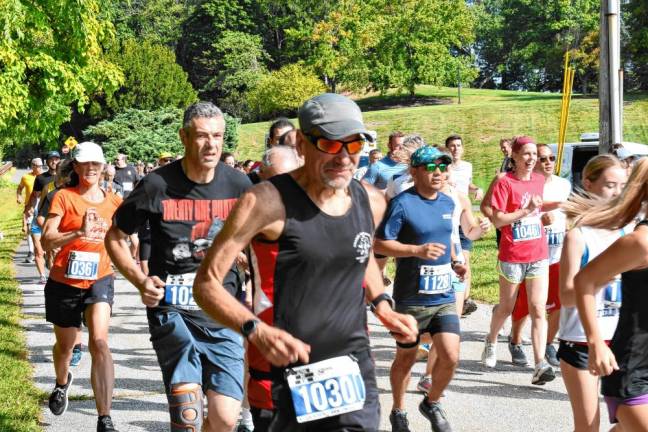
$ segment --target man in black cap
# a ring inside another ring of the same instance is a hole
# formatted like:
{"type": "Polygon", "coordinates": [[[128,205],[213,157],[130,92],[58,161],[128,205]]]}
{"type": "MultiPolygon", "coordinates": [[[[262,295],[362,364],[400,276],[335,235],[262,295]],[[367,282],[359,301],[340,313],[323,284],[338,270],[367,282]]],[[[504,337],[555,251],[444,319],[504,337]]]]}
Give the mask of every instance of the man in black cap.
{"type": "Polygon", "coordinates": [[[399,342],[413,343],[418,333],[414,317],[393,312],[391,297],[385,293],[381,275],[371,251],[375,226],[382,218],[386,205],[383,195],[371,186],[362,184],[352,178],[365,140],[369,135],[364,125],[359,107],[345,96],[326,93],[308,100],[299,110],[300,129],[296,145],[306,164],[291,173],[275,176],[253,187],[240,198],[199,269],[194,285],[194,297],[205,312],[221,323],[240,332],[249,342],[249,367],[272,382],[271,389],[273,416],[268,431],[333,430],[355,430],[378,431],[380,417],[374,363],[370,353],[365,303],[369,302],[375,314],[399,342]],[[252,272],[257,281],[252,312],[244,307],[222,287],[222,282],[237,254],[251,242],[252,272]]]}

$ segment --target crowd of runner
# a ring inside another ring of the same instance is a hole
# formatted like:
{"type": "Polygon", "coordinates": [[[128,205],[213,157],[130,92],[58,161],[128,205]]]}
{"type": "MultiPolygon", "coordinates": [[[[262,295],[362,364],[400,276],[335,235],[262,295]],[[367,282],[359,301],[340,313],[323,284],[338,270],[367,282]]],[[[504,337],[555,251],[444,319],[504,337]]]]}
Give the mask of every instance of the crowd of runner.
{"type": "Polygon", "coordinates": [[[643,220],[648,192],[648,162],[643,159],[625,167],[614,155],[597,155],[586,164],[578,190],[554,172],[556,157],[550,147],[524,135],[500,141],[504,162],[486,192],[473,183],[472,165],[464,159],[464,139],[452,134],[440,145],[427,144],[419,134],[390,133],[385,156],[377,148],[368,154],[368,166],[358,169],[360,155],[373,134],[365,127],[359,107],[347,97],[326,93],[308,100],[299,110],[299,128],[283,117],[271,124],[262,161],[237,162],[233,154],[223,152],[224,114],[210,102],[197,102],[186,109],[179,135],[184,155],[160,154],[157,163],[129,165],[126,154],[118,154],[110,166],[99,144],[84,142],[31,161],[31,171],[21,179],[16,199],[25,205],[23,228],[30,244],[26,262],[34,262],[44,286],[46,320],[54,325],[54,388],[48,402],[53,415],[62,415],[67,409],[74,367],[81,359],[81,324],[87,327],[98,431],[116,431],[110,415],[115,376],[108,339],[114,294],[115,269],[139,291],[148,319],[150,338],[162,373],[172,431],[378,431],[380,408],[367,324],[367,307],[395,338],[396,352],[389,374],[393,401],[389,417],[394,432],[410,432],[405,400],[413,364],[423,357],[428,365],[416,388],[425,394],[418,407],[434,432],[453,430],[440,402],[460,360],[460,318],[477,310],[470,294],[472,242],[497,228],[499,295],[484,341],[482,361],[486,368],[497,367],[497,339],[507,318],[513,319],[508,344],[513,365],[528,366],[522,344],[524,324],[529,316],[533,354],[531,384],[542,385],[553,380],[559,367],[570,399],[576,431],[599,431],[599,381],[615,431],[648,431],[648,295],[639,289],[648,277],[648,222],[643,220]],[[385,272],[390,258],[397,264],[393,284],[385,272]],[[481,201],[482,218],[473,215],[472,200],[481,201]]]}

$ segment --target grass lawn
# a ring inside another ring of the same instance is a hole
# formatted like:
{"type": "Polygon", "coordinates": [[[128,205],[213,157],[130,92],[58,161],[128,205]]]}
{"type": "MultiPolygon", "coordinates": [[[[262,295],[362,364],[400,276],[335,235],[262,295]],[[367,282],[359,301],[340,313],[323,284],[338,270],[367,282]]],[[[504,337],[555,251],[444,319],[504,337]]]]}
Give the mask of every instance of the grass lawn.
{"type": "MultiPolygon", "coordinates": [[[[457,133],[463,136],[466,146],[466,159],[473,163],[476,183],[482,187],[487,186],[501,162],[502,156],[498,149],[499,138],[522,134],[532,135],[540,141],[550,143],[557,142],[561,100],[560,94],[470,89],[462,89],[462,103],[458,106],[456,89],[421,86],[417,88],[417,97],[435,98],[444,103],[433,105],[371,111],[364,113],[367,126],[377,131],[380,146],[385,150],[387,136],[391,130],[400,130],[406,133],[418,132],[430,143],[441,144],[448,135],[457,133]]],[[[624,138],[628,141],[648,143],[648,95],[627,95],[624,107],[624,138]]],[[[580,133],[598,131],[598,99],[575,96],[572,101],[566,141],[577,141],[580,133]]],[[[240,129],[239,159],[260,159],[269,122],[244,124],[240,129]]],[[[391,94],[385,97],[370,94],[358,99],[358,103],[364,106],[399,97],[391,94]]]]}
{"type": "Polygon", "coordinates": [[[12,266],[12,257],[22,237],[21,228],[21,213],[15,201],[15,187],[0,189],[0,200],[3,204],[0,208],[0,232],[4,232],[4,240],[0,240],[0,407],[0,431],[41,431],[38,421],[40,414],[40,399],[43,394],[32,384],[32,370],[27,358],[27,351],[23,330],[20,324],[21,293],[12,266]]]}

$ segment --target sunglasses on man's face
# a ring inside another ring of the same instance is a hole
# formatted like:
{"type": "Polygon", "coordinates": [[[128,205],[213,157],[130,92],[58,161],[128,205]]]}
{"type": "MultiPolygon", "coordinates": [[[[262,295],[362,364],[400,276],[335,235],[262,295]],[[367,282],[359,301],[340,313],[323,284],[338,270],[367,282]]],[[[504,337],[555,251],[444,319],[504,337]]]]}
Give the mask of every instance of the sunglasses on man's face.
{"type": "Polygon", "coordinates": [[[448,165],[444,163],[429,163],[421,166],[425,166],[427,172],[434,172],[438,168],[440,172],[447,172],[448,168],[448,165]]]}
{"type": "Polygon", "coordinates": [[[539,157],[539,161],[542,163],[546,163],[548,161],[555,162],[556,158],[556,156],[554,155],[549,156],[539,157]]]}
{"type": "Polygon", "coordinates": [[[342,148],[346,148],[347,153],[350,155],[358,154],[363,148],[365,141],[363,138],[359,138],[348,141],[334,140],[321,137],[315,137],[311,135],[306,135],[310,142],[315,145],[316,148],[321,151],[328,154],[339,154],[342,150],[342,148]]]}

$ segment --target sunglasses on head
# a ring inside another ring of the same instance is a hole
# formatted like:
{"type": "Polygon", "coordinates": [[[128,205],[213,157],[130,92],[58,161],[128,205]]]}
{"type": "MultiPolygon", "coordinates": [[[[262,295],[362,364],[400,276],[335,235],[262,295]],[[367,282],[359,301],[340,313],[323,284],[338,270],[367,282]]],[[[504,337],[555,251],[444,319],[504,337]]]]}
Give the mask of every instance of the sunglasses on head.
{"type": "Polygon", "coordinates": [[[306,135],[310,142],[315,145],[316,148],[321,151],[328,154],[337,154],[341,152],[342,148],[346,148],[347,153],[350,155],[358,154],[363,148],[365,141],[362,137],[348,141],[333,140],[322,137],[317,137],[310,135],[306,135]]]}
{"type": "Polygon", "coordinates": [[[539,160],[542,163],[544,163],[548,161],[555,162],[556,158],[555,154],[550,156],[540,157],[539,160]]]}

